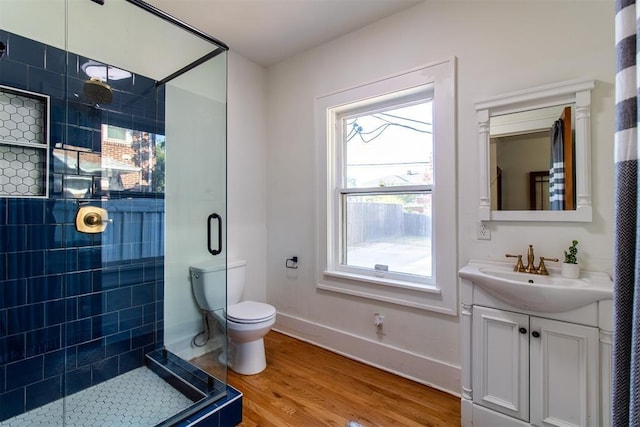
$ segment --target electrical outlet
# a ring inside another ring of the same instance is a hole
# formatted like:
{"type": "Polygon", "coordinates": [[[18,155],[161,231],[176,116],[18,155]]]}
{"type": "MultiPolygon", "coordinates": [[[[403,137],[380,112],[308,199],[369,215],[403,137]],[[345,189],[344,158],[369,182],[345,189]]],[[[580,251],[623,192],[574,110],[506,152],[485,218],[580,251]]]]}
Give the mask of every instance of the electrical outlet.
{"type": "Polygon", "coordinates": [[[376,334],[380,339],[384,336],[386,335],[383,328],[384,328],[384,324],[385,318],[384,314],[378,313],[374,313],[374,324],[376,327],[376,334]]]}
{"type": "Polygon", "coordinates": [[[385,316],[382,314],[378,313],[374,313],[374,325],[380,328],[384,325],[384,320],[385,316]]]}
{"type": "Polygon", "coordinates": [[[481,221],[480,220],[477,224],[477,239],[480,240],[491,240],[491,232],[488,226],[485,222],[481,221]]]}

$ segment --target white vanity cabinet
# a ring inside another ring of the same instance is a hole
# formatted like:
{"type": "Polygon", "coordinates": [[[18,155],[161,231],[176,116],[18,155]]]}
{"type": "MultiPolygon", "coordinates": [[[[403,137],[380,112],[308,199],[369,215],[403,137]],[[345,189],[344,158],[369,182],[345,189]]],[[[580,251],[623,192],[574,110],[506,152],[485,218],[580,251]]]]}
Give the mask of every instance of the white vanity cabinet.
{"type": "Polygon", "coordinates": [[[608,275],[601,273],[586,273],[573,284],[557,277],[554,269],[548,278],[513,272],[510,264],[472,260],[460,271],[462,391],[461,409],[463,426],[514,427],[536,426],[591,427],[610,426],[611,372],[611,348],[613,324],[612,283],[608,275]]]}
{"type": "Polygon", "coordinates": [[[598,351],[599,328],[549,319],[503,310],[499,310],[475,305],[473,309],[473,341],[472,345],[473,399],[474,403],[510,416],[537,426],[554,426],[565,425],[585,426],[598,425],[598,392],[599,388],[598,351]]]}
{"type": "Polygon", "coordinates": [[[525,421],[529,421],[529,363],[530,357],[528,333],[529,329],[529,320],[528,316],[517,313],[477,306],[473,306],[473,329],[472,342],[473,402],[483,406],[517,418],[525,421]]]}

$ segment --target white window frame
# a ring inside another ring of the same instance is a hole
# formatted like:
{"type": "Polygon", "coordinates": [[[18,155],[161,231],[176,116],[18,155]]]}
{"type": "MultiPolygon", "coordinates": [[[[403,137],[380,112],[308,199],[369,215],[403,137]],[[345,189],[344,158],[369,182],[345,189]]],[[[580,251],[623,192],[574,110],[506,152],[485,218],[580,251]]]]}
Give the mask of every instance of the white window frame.
{"type": "Polygon", "coordinates": [[[448,58],[428,65],[325,96],[316,99],[317,156],[319,161],[318,194],[318,289],[345,294],[453,315],[457,315],[457,238],[456,181],[455,58],[448,58]],[[401,101],[412,95],[426,99],[430,92],[434,93],[433,118],[433,154],[434,164],[432,194],[432,275],[430,280],[406,280],[400,275],[387,274],[380,278],[370,272],[356,272],[357,268],[346,268],[340,266],[341,230],[340,188],[343,184],[336,181],[340,174],[342,154],[336,133],[343,130],[334,126],[342,112],[368,105],[397,99],[401,101]]]}

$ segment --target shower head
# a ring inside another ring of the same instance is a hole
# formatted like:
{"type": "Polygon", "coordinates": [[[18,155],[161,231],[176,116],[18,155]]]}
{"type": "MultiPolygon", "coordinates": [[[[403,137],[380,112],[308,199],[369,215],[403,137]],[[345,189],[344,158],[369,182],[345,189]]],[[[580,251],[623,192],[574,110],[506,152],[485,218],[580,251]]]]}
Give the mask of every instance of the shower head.
{"type": "Polygon", "coordinates": [[[110,86],[97,78],[92,78],[84,82],[83,93],[92,103],[97,104],[110,104],[113,100],[113,92],[110,86]]]}

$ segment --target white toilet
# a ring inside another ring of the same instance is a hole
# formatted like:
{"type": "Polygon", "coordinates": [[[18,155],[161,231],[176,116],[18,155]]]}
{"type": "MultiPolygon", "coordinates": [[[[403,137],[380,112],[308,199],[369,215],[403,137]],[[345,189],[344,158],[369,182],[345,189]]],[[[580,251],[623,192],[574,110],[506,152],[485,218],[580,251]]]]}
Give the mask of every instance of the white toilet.
{"type": "Polygon", "coordinates": [[[190,267],[191,281],[194,295],[201,309],[208,312],[224,324],[225,319],[221,318],[216,311],[226,306],[226,328],[229,341],[229,346],[226,357],[228,367],[239,374],[248,375],[256,374],[266,369],[266,362],[263,337],[267,334],[275,322],[276,310],[272,305],[253,301],[240,301],[245,283],[245,275],[246,261],[227,262],[226,271],[226,305],[224,299],[225,291],[220,289],[225,283],[225,265],[211,261],[207,263],[196,264],[190,267]]]}

